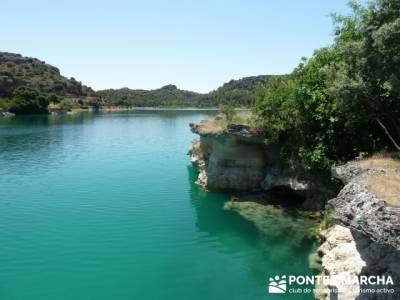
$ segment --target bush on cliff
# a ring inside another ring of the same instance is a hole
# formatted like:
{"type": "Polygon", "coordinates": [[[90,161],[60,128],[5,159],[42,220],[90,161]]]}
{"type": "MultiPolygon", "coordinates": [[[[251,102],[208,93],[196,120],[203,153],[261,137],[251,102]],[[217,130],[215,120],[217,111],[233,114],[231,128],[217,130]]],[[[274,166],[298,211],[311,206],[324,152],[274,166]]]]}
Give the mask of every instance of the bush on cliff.
{"type": "Polygon", "coordinates": [[[224,105],[220,108],[219,112],[224,115],[227,121],[232,121],[236,113],[235,108],[233,105],[224,105]]]}

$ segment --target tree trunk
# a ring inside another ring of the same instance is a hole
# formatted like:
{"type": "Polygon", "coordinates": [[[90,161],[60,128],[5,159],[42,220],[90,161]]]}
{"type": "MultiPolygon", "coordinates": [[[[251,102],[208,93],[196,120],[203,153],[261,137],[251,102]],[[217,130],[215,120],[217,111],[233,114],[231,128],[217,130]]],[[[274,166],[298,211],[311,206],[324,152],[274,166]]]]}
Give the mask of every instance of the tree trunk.
{"type": "Polygon", "coordinates": [[[391,141],[397,150],[400,151],[400,147],[396,142],[387,129],[383,123],[378,119],[375,120],[378,122],[378,123],[383,129],[385,133],[391,141]]]}
{"type": "Polygon", "coordinates": [[[398,138],[400,138],[400,126],[395,119],[391,118],[390,119],[391,121],[394,128],[395,128],[397,135],[398,138]]]}

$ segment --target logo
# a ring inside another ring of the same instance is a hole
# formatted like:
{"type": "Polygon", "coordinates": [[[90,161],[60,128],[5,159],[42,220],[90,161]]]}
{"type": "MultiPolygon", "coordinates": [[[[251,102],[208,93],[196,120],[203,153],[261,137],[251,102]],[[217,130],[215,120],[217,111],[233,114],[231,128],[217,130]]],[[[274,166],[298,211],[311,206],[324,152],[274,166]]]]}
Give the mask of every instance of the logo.
{"type": "Polygon", "coordinates": [[[269,277],[268,292],[271,293],[285,293],[287,289],[287,284],[286,277],[285,275],[281,276],[276,275],[275,277],[269,277]]]}
{"type": "Polygon", "coordinates": [[[364,275],[316,275],[275,275],[270,277],[269,276],[268,289],[268,293],[273,294],[283,294],[287,293],[292,294],[302,294],[320,293],[319,289],[329,286],[333,286],[336,288],[330,290],[330,294],[340,294],[347,289],[353,289],[361,295],[364,294],[395,294],[394,282],[391,276],[377,275],[372,275],[368,276],[364,275]]]}

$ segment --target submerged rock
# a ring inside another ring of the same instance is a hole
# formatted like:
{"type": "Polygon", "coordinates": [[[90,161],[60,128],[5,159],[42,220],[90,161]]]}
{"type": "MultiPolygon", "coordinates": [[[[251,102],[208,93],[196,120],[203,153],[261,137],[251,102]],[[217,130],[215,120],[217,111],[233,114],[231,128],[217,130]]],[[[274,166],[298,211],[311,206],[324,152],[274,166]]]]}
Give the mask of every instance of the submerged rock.
{"type": "MultiPolygon", "coordinates": [[[[276,245],[284,245],[286,252],[292,252],[294,253],[303,246],[305,241],[309,241],[315,238],[314,234],[319,224],[317,219],[311,214],[305,211],[289,208],[285,208],[277,205],[267,204],[263,204],[251,201],[230,201],[225,203],[224,209],[234,211],[238,213],[245,219],[253,223],[256,227],[266,238],[265,242],[270,244],[273,240],[275,244],[273,248],[282,251],[282,247],[276,245]]],[[[273,253],[279,258],[283,253],[273,253]]],[[[288,253],[283,255],[289,255],[288,253]]]]}

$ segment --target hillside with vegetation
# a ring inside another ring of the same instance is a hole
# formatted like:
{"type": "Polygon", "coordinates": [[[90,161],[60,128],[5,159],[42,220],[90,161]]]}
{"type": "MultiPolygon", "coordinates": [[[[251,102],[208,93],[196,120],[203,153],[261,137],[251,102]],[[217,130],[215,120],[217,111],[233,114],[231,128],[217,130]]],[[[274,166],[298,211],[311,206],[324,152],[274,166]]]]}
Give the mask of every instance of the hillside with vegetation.
{"type": "Polygon", "coordinates": [[[261,75],[255,76],[246,77],[236,80],[232,80],[224,84],[220,87],[213,91],[208,94],[204,102],[209,103],[207,104],[217,106],[226,105],[233,105],[237,107],[247,107],[252,103],[255,90],[260,86],[268,84],[272,79],[277,78],[285,78],[288,76],[282,75],[283,76],[275,75],[261,75]]]}
{"type": "Polygon", "coordinates": [[[19,54],[0,52],[0,108],[19,114],[44,113],[48,112],[48,107],[50,103],[59,107],[78,105],[98,105],[98,100],[93,90],[73,78],[67,78],[61,75],[59,69],[35,58],[25,57],[19,54]]]}
{"type": "Polygon", "coordinates": [[[177,86],[170,84],[154,90],[132,89],[127,88],[115,89],[108,89],[95,92],[104,101],[114,106],[141,107],[162,107],[199,106],[206,95],[184,90],[178,89],[177,86]]]}
{"type": "Polygon", "coordinates": [[[275,78],[267,85],[262,86],[257,90],[253,109],[259,125],[264,128],[268,142],[281,142],[284,146],[283,151],[289,165],[294,161],[301,161],[306,169],[327,171],[336,163],[349,160],[364,152],[371,153],[384,150],[400,151],[400,2],[396,0],[376,0],[365,6],[351,2],[352,14],[347,16],[333,15],[335,26],[335,40],[331,46],[316,50],[312,57],[302,60],[290,78],[275,78]]]}
{"type": "Polygon", "coordinates": [[[168,85],[158,89],[151,90],[131,89],[127,88],[117,89],[110,89],[98,91],[97,94],[105,101],[117,106],[132,106],[139,107],[162,106],[166,107],[170,106],[199,107],[217,107],[228,104],[237,107],[248,107],[252,102],[255,91],[258,86],[268,83],[272,78],[281,76],[271,75],[263,75],[259,76],[253,76],[227,82],[217,89],[206,94],[202,94],[178,89],[175,85],[168,85]]]}
{"type": "Polygon", "coordinates": [[[95,91],[73,78],[67,78],[61,74],[59,69],[38,59],[7,52],[0,52],[0,109],[18,114],[41,114],[56,110],[64,110],[92,108],[98,109],[110,107],[215,107],[226,105],[238,107],[247,107],[251,104],[256,88],[267,83],[272,79],[281,76],[270,75],[252,76],[230,81],[212,92],[204,94],[182,90],[171,84],[154,90],[132,89],[126,88],[95,91]]]}

